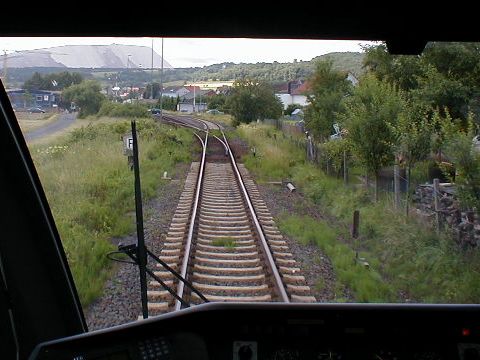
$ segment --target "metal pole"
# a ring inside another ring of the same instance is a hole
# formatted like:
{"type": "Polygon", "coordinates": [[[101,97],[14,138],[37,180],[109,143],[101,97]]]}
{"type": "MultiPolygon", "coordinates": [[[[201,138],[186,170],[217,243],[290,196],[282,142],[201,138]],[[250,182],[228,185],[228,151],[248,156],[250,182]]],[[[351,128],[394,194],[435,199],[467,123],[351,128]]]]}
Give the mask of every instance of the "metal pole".
{"type": "Polygon", "coordinates": [[[162,36],[161,47],[161,67],[160,86],[160,119],[164,118],[163,117],[163,70],[164,62],[163,60],[164,54],[163,47],[164,49],[163,43],[164,45],[164,39],[162,36]]]}
{"type": "Polygon", "coordinates": [[[194,95],[193,102],[193,112],[197,112],[195,111],[196,101],[196,94],[195,83],[195,79],[193,82],[193,91],[194,95]]]}
{"type": "Polygon", "coordinates": [[[133,144],[133,159],[135,183],[135,193],[136,215],[137,241],[137,257],[139,265],[142,313],[144,319],[148,318],[147,291],[146,275],[147,255],[144,238],[143,215],[141,189],[138,153],[138,146],[135,121],[131,121],[133,144]]]}
{"type": "Polygon", "coordinates": [[[151,79],[151,90],[150,99],[153,100],[153,64],[154,60],[153,45],[153,38],[152,38],[151,55],[151,73],[150,71],[151,79]]]}

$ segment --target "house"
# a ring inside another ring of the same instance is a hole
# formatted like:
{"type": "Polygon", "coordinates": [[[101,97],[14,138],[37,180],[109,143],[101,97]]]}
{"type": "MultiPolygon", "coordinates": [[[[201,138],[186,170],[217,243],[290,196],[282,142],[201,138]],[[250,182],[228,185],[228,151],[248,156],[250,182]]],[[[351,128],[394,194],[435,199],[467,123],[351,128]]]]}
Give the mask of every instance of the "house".
{"type": "Polygon", "coordinates": [[[23,109],[31,107],[48,108],[56,107],[60,99],[61,91],[35,90],[28,91],[24,89],[10,89],[12,90],[7,90],[7,94],[12,104],[12,106],[18,109],[23,109]]]}
{"type": "Polygon", "coordinates": [[[171,87],[167,87],[163,88],[162,96],[172,97],[175,98],[180,97],[180,98],[189,92],[190,91],[183,86],[177,87],[179,86],[169,86],[171,87]]]}
{"type": "Polygon", "coordinates": [[[204,102],[195,102],[195,106],[194,107],[193,100],[193,99],[189,101],[180,102],[177,106],[177,111],[182,112],[205,112],[207,109],[207,104],[204,102]]]}
{"type": "Polygon", "coordinates": [[[298,104],[302,106],[308,105],[308,100],[306,94],[308,90],[309,86],[308,82],[304,80],[295,80],[287,83],[281,87],[277,84],[277,90],[275,94],[281,101],[285,110],[289,105],[294,104],[298,104]]]}
{"type": "Polygon", "coordinates": [[[207,81],[201,82],[195,81],[197,82],[193,83],[186,84],[188,88],[188,86],[192,86],[194,85],[202,90],[213,90],[215,91],[223,87],[232,87],[234,83],[234,81],[207,81]]]}
{"type": "Polygon", "coordinates": [[[351,82],[354,87],[358,85],[359,81],[358,79],[352,72],[348,72],[347,76],[347,80],[351,82]]]}

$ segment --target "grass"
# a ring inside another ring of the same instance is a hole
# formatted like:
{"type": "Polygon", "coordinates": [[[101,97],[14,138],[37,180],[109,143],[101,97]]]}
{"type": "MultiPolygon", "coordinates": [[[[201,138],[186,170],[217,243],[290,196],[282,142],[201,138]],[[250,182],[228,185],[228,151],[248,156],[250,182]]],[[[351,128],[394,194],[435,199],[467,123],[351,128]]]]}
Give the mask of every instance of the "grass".
{"type": "Polygon", "coordinates": [[[220,238],[213,240],[212,245],[215,246],[230,248],[234,248],[236,245],[235,239],[230,237],[223,237],[225,238],[220,238]]]}
{"type": "MultiPolygon", "coordinates": [[[[111,273],[112,264],[106,257],[106,253],[114,249],[109,238],[122,236],[132,233],[134,229],[134,205],[133,174],[130,170],[123,152],[121,136],[130,129],[130,121],[118,120],[114,122],[101,122],[77,128],[55,141],[48,144],[30,145],[30,150],[55,219],[83,306],[90,303],[101,294],[104,283],[111,273]]],[[[185,129],[173,129],[159,125],[150,120],[137,121],[139,140],[140,162],[143,200],[146,201],[155,195],[159,185],[159,179],[165,170],[172,174],[176,162],[191,162],[190,154],[192,143],[191,133],[185,129]]]]}
{"type": "Polygon", "coordinates": [[[339,238],[343,235],[341,230],[333,227],[324,221],[320,221],[304,216],[287,216],[280,219],[279,224],[280,229],[288,235],[296,239],[303,244],[313,244],[319,247],[331,260],[337,279],[336,292],[335,297],[336,301],[343,302],[343,289],[345,285],[354,292],[356,301],[361,302],[389,302],[395,299],[394,290],[391,285],[383,281],[382,276],[375,267],[366,268],[355,261],[355,251],[349,246],[343,243],[339,238]]]}
{"type": "Polygon", "coordinates": [[[231,126],[233,121],[233,119],[231,115],[225,114],[220,114],[214,115],[216,114],[196,113],[195,116],[202,119],[213,122],[222,124],[227,126],[231,126]]]}
{"type": "MultiPolygon", "coordinates": [[[[304,199],[303,207],[309,207],[322,216],[322,220],[309,216],[290,216],[280,219],[280,225],[285,232],[302,243],[315,243],[330,257],[337,276],[337,286],[339,290],[345,287],[351,289],[357,301],[419,302],[428,303],[478,303],[480,296],[480,252],[464,251],[458,248],[449,233],[436,234],[431,228],[412,215],[407,219],[403,212],[394,210],[390,198],[387,194],[377,203],[371,202],[371,195],[364,189],[352,186],[346,187],[341,180],[325,175],[321,169],[305,161],[305,150],[271,127],[256,124],[239,126],[237,134],[256,148],[257,157],[250,153],[244,157],[244,163],[260,182],[274,180],[291,179],[304,199]],[[350,239],[349,230],[354,210],[360,210],[360,237],[355,243],[350,239]],[[353,253],[357,250],[370,263],[370,271],[353,265],[353,253]]],[[[419,173],[424,170],[419,167],[419,173]]]]}

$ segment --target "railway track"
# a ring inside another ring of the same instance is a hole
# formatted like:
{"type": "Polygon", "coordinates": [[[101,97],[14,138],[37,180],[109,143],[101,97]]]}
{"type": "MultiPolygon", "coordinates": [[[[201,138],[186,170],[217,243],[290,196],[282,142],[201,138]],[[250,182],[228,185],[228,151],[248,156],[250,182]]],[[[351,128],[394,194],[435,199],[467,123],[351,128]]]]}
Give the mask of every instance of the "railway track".
{"type": "MultiPolygon", "coordinates": [[[[176,117],[164,116],[164,121],[198,130],[203,136],[197,134],[203,149],[201,161],[192,163],[184,188],[163,245],[159,258],[179,273],[210,301],[261,302],[315,302],[296,262],[270,214],[246,168],[237,164],[222,129],[216,124],[187,117],[176,117]],[[209,136],[210,130],[221,130],[223,137],[209,136]]],[[[181,309],[185,305],[175,298],[155,281],[151,281],[147,292],[149,314],[153,315],[181,309]]],[[[189,304],[198,304],[203,302],[200,296],[159,265],[155,274],[165,283],[176,290],[177,296],[189,304]]]]}

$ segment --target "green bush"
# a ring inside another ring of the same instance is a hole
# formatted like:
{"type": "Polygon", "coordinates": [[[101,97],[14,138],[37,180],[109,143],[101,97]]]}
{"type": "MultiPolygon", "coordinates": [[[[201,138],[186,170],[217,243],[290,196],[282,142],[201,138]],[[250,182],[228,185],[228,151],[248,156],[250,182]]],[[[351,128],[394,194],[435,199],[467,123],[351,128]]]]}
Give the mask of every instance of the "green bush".
{"type": "Polygon", "coordinates": [[[146,105],[137,103],[116,103],[108,101],[104,101],[101,106],[97,114],[97,117],[106,117],[129,118],[133,119],[136,118],[147,118],[151,116],[146,105]]]}

